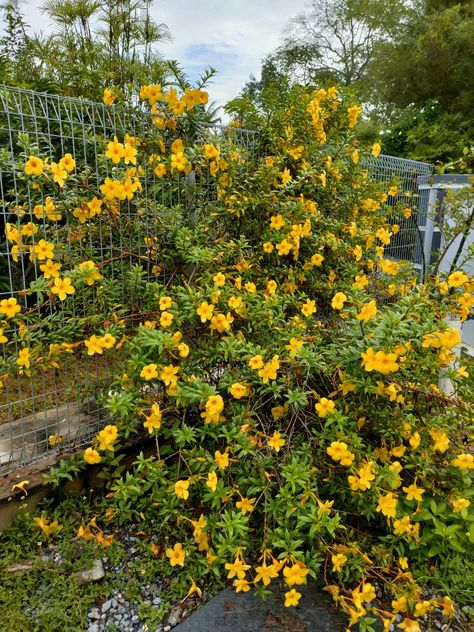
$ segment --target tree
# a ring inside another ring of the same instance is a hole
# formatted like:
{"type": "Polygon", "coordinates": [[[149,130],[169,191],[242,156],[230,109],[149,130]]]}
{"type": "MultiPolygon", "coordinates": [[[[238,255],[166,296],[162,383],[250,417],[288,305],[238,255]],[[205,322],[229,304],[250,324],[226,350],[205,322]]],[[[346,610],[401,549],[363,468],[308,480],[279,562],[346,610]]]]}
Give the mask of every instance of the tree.
{"type": "Polygon", "coordinates": [[[41,33],[29,36],[17,0],[10,0],[2,7],[7,25],[5,36],[0,42],[0,73],[3,63],[13,70],[7,75],[7,70],[2,71],[6,82],[38,87],[38,82],[54,87],[56,91],[72,96],[81,96],[94,100],[101,99],[104,87],[113,85],[117,91],[127,97],[137,94],[140,86],[145,83],[158,83],[164,79],[166,73],[165,64],[157,49],[157,44],[170,37],[167,25],[157,23],[151,18],[150,11],[153,0],[108,0],[104,3],[94,0],[46,0],[41,9],[50,19],[55,29],[53,33],[45,35],[41,33]],[[26,66],[24,72],[19,72],[19,54],[23,49],[26,66]]]}
{"type": "Polygon", "coordinates": [[[19,6],[19,0],[8,0],[0,6],[0,10],[3,14],[4,21],[3,30],[3,35],[0,39],[0,80],[7,83],[16,83],[20,81],[24,81],[31,77],[32,64],[29,58],[30,46],[30,42],[27,32],[28,26],[25,22],[19,6]]]}
{"type": "Polygon", "coordinates": [[[396,1],[388,5],[380,0],[313,0],[311,10],[296,17],[290,23],[284,42],[270,57],[279,69],[289,76],[292,82],[311,84],[329,81],[347,86],[360,83],[365,77],[367,68],[372,59],[375,46],[378,41],[388,37],[404,19],[407,9],[402,2],[396,1]]]}

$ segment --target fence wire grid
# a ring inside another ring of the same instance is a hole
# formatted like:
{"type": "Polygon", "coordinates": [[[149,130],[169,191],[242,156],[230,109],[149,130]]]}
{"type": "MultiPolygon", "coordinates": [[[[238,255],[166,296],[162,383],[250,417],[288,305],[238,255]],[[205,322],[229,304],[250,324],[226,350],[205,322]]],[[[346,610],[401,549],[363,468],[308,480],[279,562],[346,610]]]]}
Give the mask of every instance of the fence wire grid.
{"type": "MultiPolygon", "coordinates": [[[[47,203],[48,192],[35,190],[29,185],[25,195],[18,179],[17,158],[25,153],[25,147],[33,148],[53,161],[70,152],[87,175],[86,187],[97,190],[103,179],[97,168],[105,142],[116,136],[123,138],[126,133],[138,138],[151,137],[155,127],[146,113],[130,109],[4,86],[0,86],[0,298],[16,297],[21,307],[28,307],[27,288],[40,277],[36,265],[20,252],[12,259],[12,244],[4,237],[7,223],[20,229],[20,220],[25,217],[33,221],[35,205],[47,203]]],[[[0,392],[0,474],[5,474],[88,443],[101,427],[106,416],[93,397],[93,387],[106,386],[115,374],[113,364],[103,357],[72,354],[69,359],[37,376],[18,375],[4,380],[4,387],[0,392]],[[61,442],[52,444],[50,437],[59,437],[61,442]]],[[[58,248],[66,241],[85,259],[108,261],[109,270],[124,301],[133,301],[134,285],[137,280],[136,263],[143,264],[142,276],[151,281],[165,282],[163,272],[151,256],[164,238],[176,207],[184,208],[191,222],[195,197],[210,199],[215,193],[212,184],[204,178],[192,181],[192,188],[188,177],[177,180],[155,177],[153,166],[144,162],[141,180],[146,208],[138,208],[133,201],[127,203],[123,219],[125,230],[119,230],[107,216],[96,216],[95,230],[83,238],[80,223],[72,221],[68,215],[55,225],[53,241],[58,248]],[[129,253],[128,257],[117,257],[117,253],[129,253]]],[[[431,165],[382,155],[366,164],[371,176],[379,180],[398,179],[408,207],[418,207],[418,228],[413,220],[399,221],[400,230],[385,253],[389,256],[422,264],[422,231],[427,208],[427,194],[418,191],[418,177],[431,175],[431,165]]],[[[256,131],[215,125],[206,132],[207,138],[228,139],[247,152],[250,162],[259,157],[259,137],[256,131]]],[[[88,302],[74,295],[67,300],[72,316],[51,307],[44,319],[50,319],[51,331],[59,318],[62,325],[69,319],[78,322],[94,318],[97,295],[88,302]]],[[[34,245],[41,239],[52,240],[51,225],[44,223],[32,237],[34,245]]],[[[2,346],[3,361],[20,349],[18,340],[2,346]]],[[[10,330],[3,333],[9,338],[10,330]]]]}

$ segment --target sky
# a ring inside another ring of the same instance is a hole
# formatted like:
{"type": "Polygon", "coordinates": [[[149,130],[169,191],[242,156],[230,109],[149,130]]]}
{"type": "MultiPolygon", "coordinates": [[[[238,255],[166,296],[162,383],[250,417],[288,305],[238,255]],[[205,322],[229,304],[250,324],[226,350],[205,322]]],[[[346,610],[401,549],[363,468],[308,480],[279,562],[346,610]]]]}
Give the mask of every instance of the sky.
{"type": "MultiPolygon", "coordinates": [[[[196,79],[207,66],[212,65],[219,72],[209,90],[211,99],[222,105],[237,95],[251,74],[259,78],[262,59],[278,46],[283,31],[292,17],[305,10],[309,0],[156,0],[151,14],[155,20],[168,26],[172,36],[172,42],[161,44],[160,49],[164,57],[178,60],[191,79],[196,79]]],[[[27,22],[36,31],[51,32],[51,27],[47,19],[40,11],[41,3],[28,0],[22,4],[27,22]]]]}

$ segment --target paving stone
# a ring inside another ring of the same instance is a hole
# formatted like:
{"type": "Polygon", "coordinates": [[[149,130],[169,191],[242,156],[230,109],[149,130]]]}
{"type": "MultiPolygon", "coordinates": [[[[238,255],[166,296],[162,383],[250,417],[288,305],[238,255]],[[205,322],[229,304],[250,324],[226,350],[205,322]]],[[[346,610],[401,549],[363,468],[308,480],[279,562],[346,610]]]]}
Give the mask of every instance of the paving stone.
{"type": "Polygon", "coordinates": [[[237,594],[229,587],[210,600],[172,630],[175,632],[228,632],[232,630],[240,632],[344,632],[347,626],[347,618],[335,610],[331,597],[312,581],[305,587],[296,587],[304,594],[297,608],[285,608],[283,595],[284,591],[278,588],[264,602],[251,592],[237,594]]]}

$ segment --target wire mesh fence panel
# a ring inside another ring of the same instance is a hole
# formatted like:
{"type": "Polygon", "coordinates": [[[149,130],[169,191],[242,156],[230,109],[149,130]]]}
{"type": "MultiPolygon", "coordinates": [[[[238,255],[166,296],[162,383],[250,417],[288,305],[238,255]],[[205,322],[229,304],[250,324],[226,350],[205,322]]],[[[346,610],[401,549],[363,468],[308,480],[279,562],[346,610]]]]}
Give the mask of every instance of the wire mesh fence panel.
{"type": "Polygon", "coordinates": [[[428,193],[419,187],[420,180],[431,176],[433,169],[432,165],[425,163],[382,154],[375,158],[371,158],[367,163],[367,167],[372,178],[382,181],[395,181],[397,190],[396,194],[388,196],[387,203],[397,209],[399,212],[391,216],[391,223],[397,225],[397,231],[392,234],[390,243],[385,249],[385,256],[392,259],[411,262],[415,264],[415,268],[423,275],[425,266],[423,245],[428,207],[428,193]]]}
{"type": "MultiPolygon", "coordinates": [[[[171,275],[161,264],[160,246],[177,216],[190,220],[197,193],[211,199],[217,189],[211,178],[192,181],[186,173],[163,174],[157,168],[161,155],[171,138],[171,131],[157,129],[146,112],[3,86],[0,91],[0,301],[15,298],[26,323],[13,326],[7,315],[0,315],[3,338],[0,374],[0,472],[6,472],[64,450],[88,442],[104,422],[105,414],[93,395],[97,390],[106,388],[124,361],[119,352],[89,356],[82,343],[64,344],[64,332],[69,331],[72,342],[112,327],[114,319],[126,319],[132,328],[147,313],[152,297],[144,295],[144,282],[165,284],[171,275]],[[119,176],[115,163],[104,155],[113,139],[133,148],[140,147],[138,163],[133,150],[120,175],[123,185],[121,199],[114,197],[113,187],[119,176]],[[80,260],[86,290],[69,294],[65,302],[52,294],[56,279],[65,277],[80,260]],[[103,313],[109,314],[111,323],[103,323],[103,313]],[[30,174],[25,173],[25,164],[30,164],[30,174]],[[30,161],[30,157],[41,157],[41,161],[30,161]]],[[[259,151],[256,133],[216,126],[205,133],[209,138],[230,139],[250,156],[259,151]]]]}
{"type": "MultiPolygon", "coordinates": [[[[112,331],[119,320],[131,330],[140,322],[157,316],[155,290],[171,282],[175,271],[162,260],[161,247],[175,225],[195,222],[198,212],[212,212],[212,204],[232,176],[218,155],[212,156],[212,145],[225,147],[238,159],[233,161],[234,176],[250,168],[259,157],[259,134],[249,130],[219,126],[203,129],[192,140],[210,148],[207,169],[171,172],[164,168],[163,153],[171,151],[174,132],[158,127],[145,111],[101,104],[3,86],[0,90],[0,335],[3,340],[0,359],[0,472],[7,472],[89,442],[107,418],[95,394],[107,389],[126,363],[117,347],[90,355],[84,341],[112,331]],[[66,288],[63,301],[56,285],[69,276],[84,285],[80,293],[66,288]],[[119,167],[112,157],[117,142],[132,149],[119,167]],[[10,319],[8,301],[15,299],[21,318],[10,319]],[[71,343],[64,342],[67,333],[71,343]]],[[[381,155],[367,165],[371,176],[380,180],[398,179],[398,194],[388,199],[390,203],[417,209],[418,223],[407,218],[395,219],[400,228],[387,253],[390,257],[420,262],[420,233],[426,208],[425,201],[418,193],[417,178],[432,174],[430,165],[381,155]]],[[[233,197],[236,206],[245,198],[233,197]]]]}

